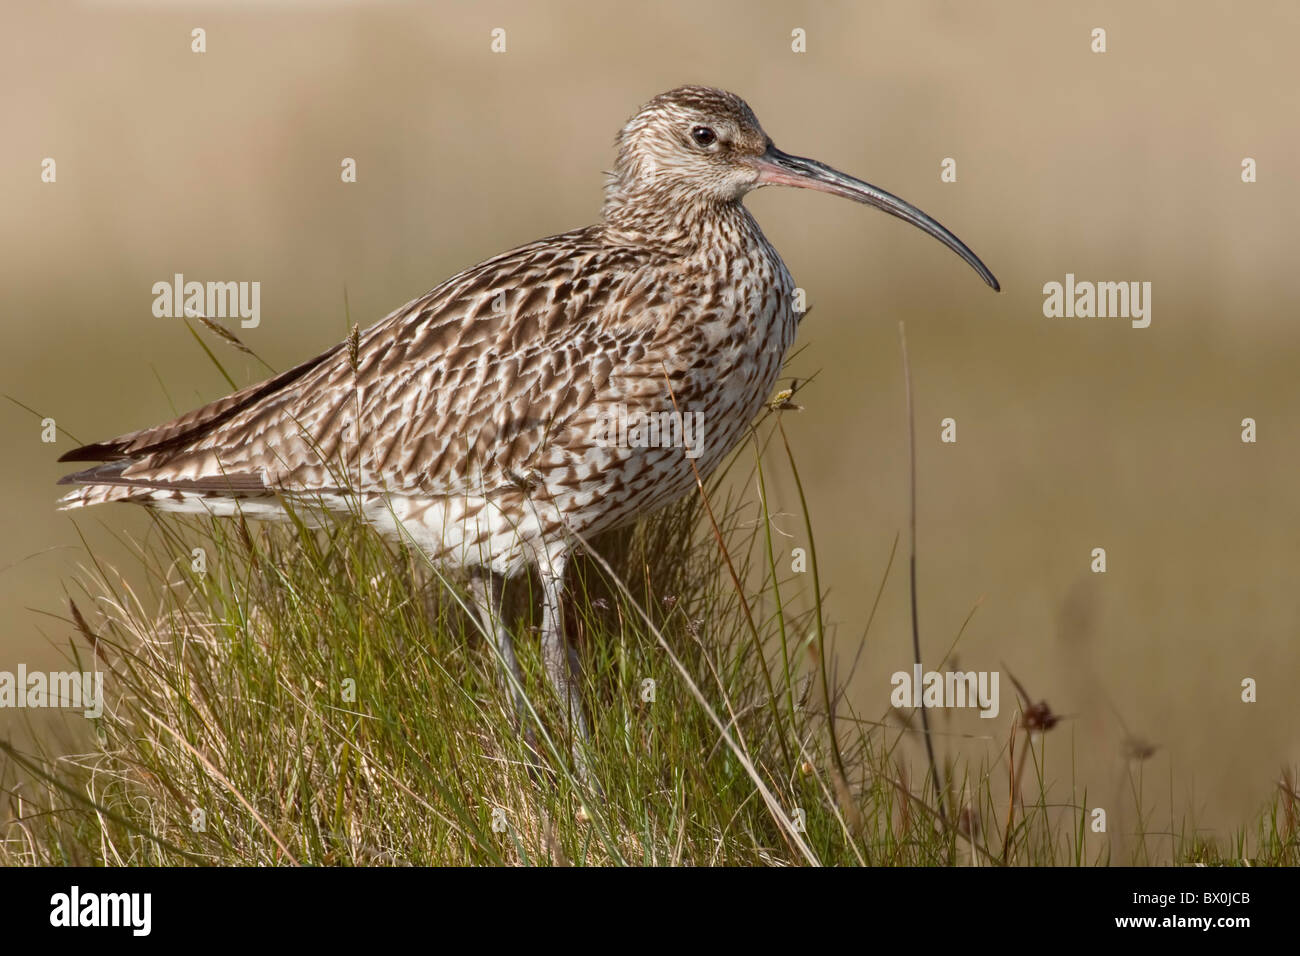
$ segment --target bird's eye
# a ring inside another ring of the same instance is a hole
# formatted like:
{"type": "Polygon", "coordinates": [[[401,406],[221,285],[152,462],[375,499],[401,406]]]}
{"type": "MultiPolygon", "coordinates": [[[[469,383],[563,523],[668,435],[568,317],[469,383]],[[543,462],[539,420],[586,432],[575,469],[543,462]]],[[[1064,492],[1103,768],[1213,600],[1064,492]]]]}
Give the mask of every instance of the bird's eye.
{"type": "Polygon", "coordinates": [[[714,144],[717,140],[717,134],[712,128],[705,126],[697,126],[692,129],[691,134],[692,138],[696,145],[705,148],[714,144]]]}

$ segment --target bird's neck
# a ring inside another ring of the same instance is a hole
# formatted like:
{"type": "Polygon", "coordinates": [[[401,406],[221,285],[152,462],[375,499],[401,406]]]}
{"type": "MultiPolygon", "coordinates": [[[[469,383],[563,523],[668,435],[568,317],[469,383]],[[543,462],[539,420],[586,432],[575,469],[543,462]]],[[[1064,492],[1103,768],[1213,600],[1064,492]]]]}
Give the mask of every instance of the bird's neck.
{"type": "Polygon", "coordinates": [[[707,246],[715,249],[732,244],[743,244],[761,235],[756,223],[740,201],[717,201],[696,197],[684,201],[674,195],[656,196],[639,193],[634,196],[623,196],[616,191],[608,195],[603,210],[603,229],[606,240],[612,243],[656,247],[676,256],[689,256],[707,246]]]}

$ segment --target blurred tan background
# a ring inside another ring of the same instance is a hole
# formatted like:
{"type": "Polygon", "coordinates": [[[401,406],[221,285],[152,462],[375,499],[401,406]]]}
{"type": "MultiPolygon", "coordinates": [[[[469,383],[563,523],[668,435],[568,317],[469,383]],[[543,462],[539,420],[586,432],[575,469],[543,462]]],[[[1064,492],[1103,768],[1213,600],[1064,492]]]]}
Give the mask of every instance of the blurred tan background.
{"type": "MultiPolygon", "coordinates": [[[[819,375],[787,422],[804,466],[840,648],[854,651],[895,535],[906,526],[906,446],[897,323],[906,319],[917,399],[923,643],[935,665],[976,602],[982,602],[957,651],[963,668],[1008,669],[1068,720],[1049,736],[1048,779],[1112,810],[1111,829],[1134,826],[1123,744],[1128,732],[1160,747],[1141,768],[1152,831],[1180,818],[1222,837],[1261,810],[1285,766],[1300,764],[1300,494],[1296,212],[1300,205],[1300,72],[1294,50],[1300,16],[1295,4],[1109,3],[962,2],[917,3],[60,4],[6,4],[0,14],[0,182],[5,220],[0,236],[0,388],[87,442],[153,423],[229,391],[179,321],[153,317],[151,284],[171,277],[262,282],[262,326],[239,333],[278,369],[307,358],[345,335],[344,292],[363,327],[466,266],[522,242],[596,221],[615,131],[652,94],[691,81],[726,87],[745,96],[779,146],[859,175],[920,205],[968,242],[1003,282],[999,297],[937,242],[872,210],[812,193],[768,189],[748,202],[812,303],[790,372],[819,375]],[[1142,331],[1119,319],[1045,319],[1042,286],[1070,272],[1082,280],[1151,281],[1153,322],[1142,331]],[[939,444],[939,419],[958,420],[958,444],[939,444]],[[341,158],[357,158],[359,183],[339,183],[341,158]],[[1091,548],[1107,548],[1109,573],[1089,573],[1091,548]],[[1259,680],[1259,703],[1240,703],[1242,678],[1259,680]],[[1109,53],[1090,53],[1090,30],[1107,29],[1109,53]],[[1257,419],[1259,444],[1240,442],[1240,421],[1257,419]],[[58,184],[40,183],[40,161],[57,159],[58,184]],[[940,183],[942,158],[957,159],[958,182],[940,183]],[[207,29],[207,53],[190,53],[192,28],[207,29]],[[1240,162],[1255,157],[1259,182],[1242,184],[1240,162]],[[507,53],[490,53],[492,28],[506,29],[507,53]],[[806,29],[807,53],[790,52],[792,29],[806,29]]],[[[62,586],[79,561],[77,525],[97,548],[146,528],[145,515],[119,505],[69,517],[55,511],[58,445],[41,444],[37,419],[3,401],[0,669],[55,666],[69,630],[40,611],[63,613],[62,586]]],[[[895,565],[854,689],[856,705],[875,716],[886,709],[890,672],[911,667],[905,564],[895,565]]],[[[992,739],[943,745],[992,760],[1005,738],[1015,701],[1004,672],[1001,718],[957,722],[992,739]]],[[[221,350],[242,385],[262,374],[253,362],[221,350]]],[[[804,544],[791,517],[789,546],[804,544]]]]}

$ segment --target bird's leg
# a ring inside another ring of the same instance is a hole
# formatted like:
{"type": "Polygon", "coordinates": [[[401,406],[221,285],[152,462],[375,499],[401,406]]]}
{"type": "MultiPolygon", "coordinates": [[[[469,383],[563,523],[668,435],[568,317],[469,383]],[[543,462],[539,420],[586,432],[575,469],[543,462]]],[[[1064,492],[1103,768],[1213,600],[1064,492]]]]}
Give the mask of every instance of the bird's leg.
{"type": "Polygon", "coordinates": [[[469,586],[470,594],[485,632],[493,642],[498,666],[498,675],[504,690],[513,700],[516,718],[521,727],[527,727],[527,705],[524,697],[522,673],[515,652],[512,636],[502,621],[500,613],[501,586],[489,569],[475,569],[470,573],[469,586]]]}
{"type": "Polygon", "coordinates": [[[543,617],[541,643],[542,655],[548,678],[567,714],[567,725],[573,737],[573,754],[576,768],[582,777],[586,778],[586,766],[584,750],[589,735],[579,696],[579,666],[575,655],[571,659],[564,633],[562,594],[563,557],[544,557],[539,563],[539,571],[543,593],[543,617]]]}

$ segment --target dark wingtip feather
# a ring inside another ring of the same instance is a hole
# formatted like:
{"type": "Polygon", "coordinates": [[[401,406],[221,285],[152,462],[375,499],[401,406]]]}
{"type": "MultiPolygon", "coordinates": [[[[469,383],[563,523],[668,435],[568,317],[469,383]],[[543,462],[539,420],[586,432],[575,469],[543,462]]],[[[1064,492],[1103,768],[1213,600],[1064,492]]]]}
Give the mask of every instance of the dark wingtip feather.
{"type": "Polygon", "coordinates": [[[107,442],[109,443],[94,443],[77,448],[63,454],[57,461],[61,462],[92,461],[107,461],[120,459],[124,456],[119,443],[107,442]]]}

